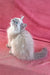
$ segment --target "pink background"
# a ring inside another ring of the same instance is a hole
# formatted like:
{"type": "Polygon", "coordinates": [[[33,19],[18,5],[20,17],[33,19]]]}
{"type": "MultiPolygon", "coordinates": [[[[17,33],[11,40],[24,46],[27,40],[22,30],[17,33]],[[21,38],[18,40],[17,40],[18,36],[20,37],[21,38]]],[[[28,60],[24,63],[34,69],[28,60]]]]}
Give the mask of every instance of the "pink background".
{"type": "Polygon", "coordinates": [[[0,0],[0,75],[50,75],[50,0],[0,0]],[[23,15],[25,16],[24,21],[27,25],[26,29],[29,31],[34,39],[35,52],[39,51],[43,48],[46,47],[48,51],[48,53],[47,57],[44,58],[36,61],[23,61],[19,60],[16,58],[10,55],[11,56],[8,56],[9,52],[9,50],[6,46],[7,42],[7,36],[6,31],[9,26],[9,21],[10,23],[11,18],[16,17],[21,17],[23,15]]]}

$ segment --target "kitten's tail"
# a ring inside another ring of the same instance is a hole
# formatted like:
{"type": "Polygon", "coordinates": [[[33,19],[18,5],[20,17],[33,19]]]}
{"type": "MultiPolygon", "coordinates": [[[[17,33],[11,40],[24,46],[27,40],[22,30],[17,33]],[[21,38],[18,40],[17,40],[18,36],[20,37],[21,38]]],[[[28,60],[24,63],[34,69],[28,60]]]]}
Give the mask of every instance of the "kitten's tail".
{"type": "Polygon", "coordinates": [[[34,60],[40,59],[46,57],[48,53],[47,49],[45,48],[44,47],[41,51],[34,54],[34,60]]]}

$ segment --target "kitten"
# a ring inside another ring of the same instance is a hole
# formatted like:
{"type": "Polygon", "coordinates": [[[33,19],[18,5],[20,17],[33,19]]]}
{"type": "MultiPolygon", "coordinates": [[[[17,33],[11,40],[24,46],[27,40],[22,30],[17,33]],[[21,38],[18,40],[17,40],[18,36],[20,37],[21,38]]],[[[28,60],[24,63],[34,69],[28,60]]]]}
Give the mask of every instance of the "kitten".
{"type": "Polygon", "coordinates": [[[7,29],[8,41],[8,47],[11,47],[11,50],[8,52],[10,53],[17,57],[18,59],[27,60],[33,60],[40,59],[46,56],[47,54],[47,49],[45,48],[43,48],[43,50],[39,52],[35,53],[34,50],[34,42],[32,38],[32,37],[29,32],[25,30],[26,24],[24,24],[22,20],[23,20],[24,16],[20,17],[22,18],[13,18],[10,23],[10,27],[7,29]]]}

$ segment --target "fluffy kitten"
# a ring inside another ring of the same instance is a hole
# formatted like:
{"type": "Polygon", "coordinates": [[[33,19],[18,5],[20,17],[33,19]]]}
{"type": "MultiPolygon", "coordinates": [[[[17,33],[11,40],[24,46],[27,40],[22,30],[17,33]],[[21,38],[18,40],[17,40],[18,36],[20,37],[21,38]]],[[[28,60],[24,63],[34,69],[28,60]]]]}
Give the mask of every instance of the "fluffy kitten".
{"type": "Polygon", "coordinates": [[[37,53],[34,52],[34,43],[32,38],[29,32],[25,30],[26,24],[24,24],[22,20],[23,20],[24,16],[20,17],[22,18],[13,18],[10,23],[10,27],[7,29],[8,41],[8,47],[11,47],[11,50],[8,52],[10,53],[17,57],[18,59],[27,60],[33,60],[42,58],[46,56],[47,54],[47,49],[45,48],[41,51],[37,53]]]}

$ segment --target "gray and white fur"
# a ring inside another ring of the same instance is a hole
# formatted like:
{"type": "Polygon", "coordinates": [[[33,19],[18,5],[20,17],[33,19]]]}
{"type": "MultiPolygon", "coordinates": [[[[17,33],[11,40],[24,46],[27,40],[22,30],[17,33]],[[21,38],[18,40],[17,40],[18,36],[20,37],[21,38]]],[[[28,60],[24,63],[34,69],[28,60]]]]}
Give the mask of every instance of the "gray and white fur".
{"type": "Polygon", "coordinates": [[[34,52],[34,42],[31,35],[30,34],[26,29],[25,31],[26,24],[23,23],[23,20],[24,16],[20,17],[22,18],[13,18],[10,23],[10,27],[7,29],[8,41],[8,45],[6,46],[11,47],[11,50],[8,52],[10,53],[17,57],[18,59],[25,60],[35,60],[40,59],[46,56],[47,54],[47,50],[48,49],[44,48],[39,52],[34,52]]]}

